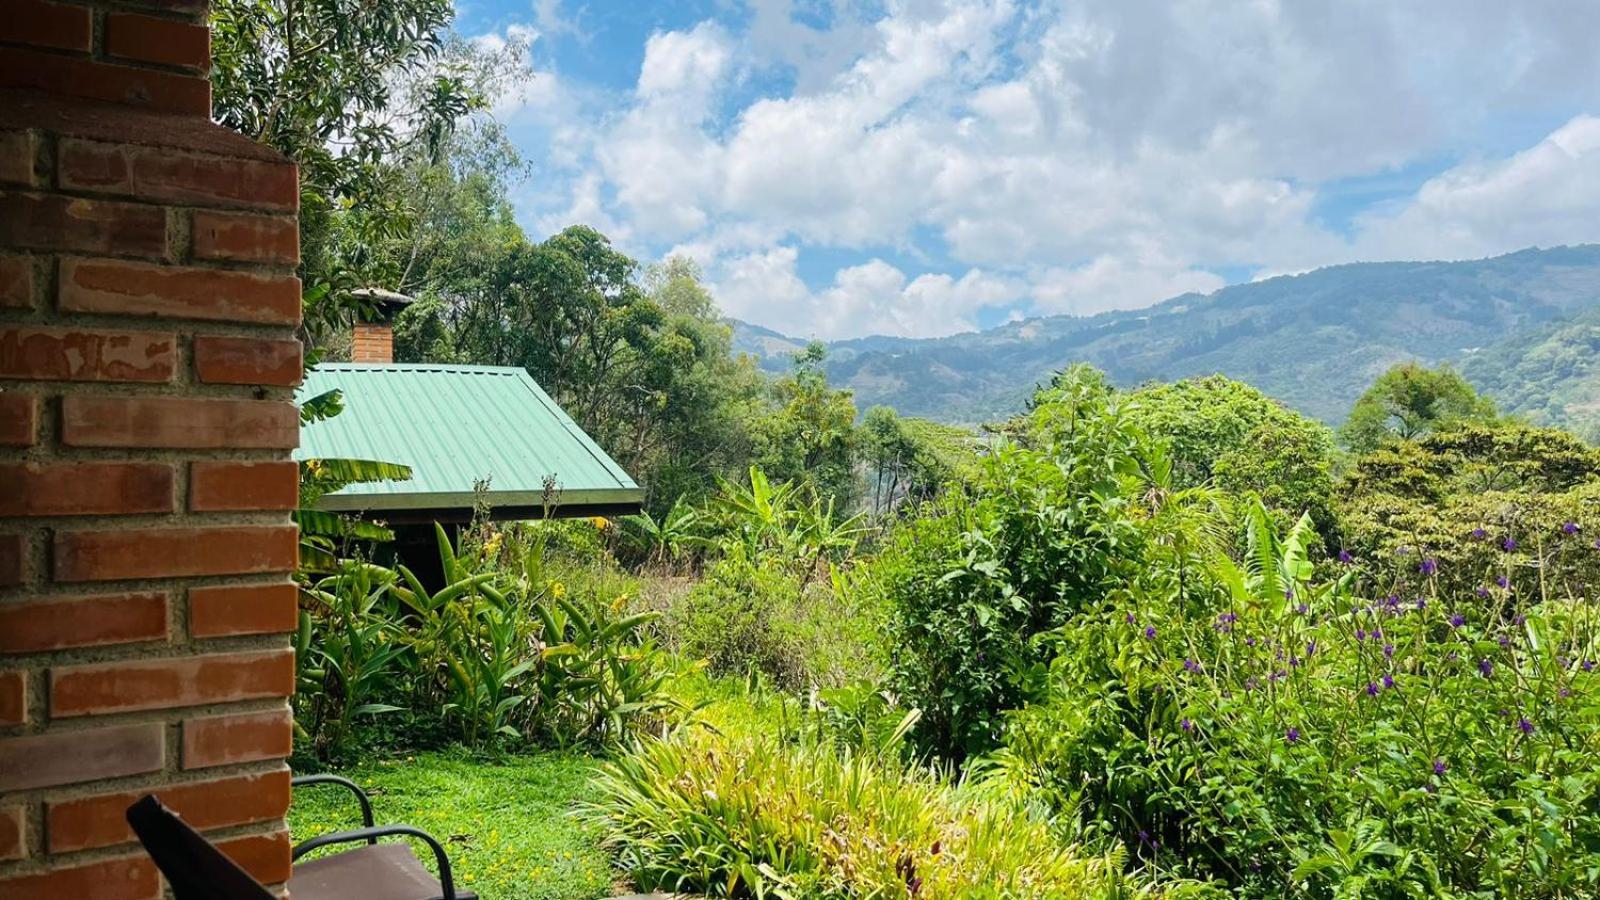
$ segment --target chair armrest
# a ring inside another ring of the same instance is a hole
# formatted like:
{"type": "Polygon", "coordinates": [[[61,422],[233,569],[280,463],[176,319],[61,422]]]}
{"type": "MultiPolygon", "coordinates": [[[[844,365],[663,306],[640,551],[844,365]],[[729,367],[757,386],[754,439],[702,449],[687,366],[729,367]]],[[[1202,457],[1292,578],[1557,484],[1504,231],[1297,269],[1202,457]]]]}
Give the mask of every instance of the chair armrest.
{"type": "Polygon", "coordinates": [[[298,861],[304,854],[323,847],[345,843],[366,842],[375,846],[379,837],[392,836],[408,836],[420,839],[430,847],[436,859],[444,900],[457,900],[450,863],[445,850],[435,838],[423,830],[407,825],[386,825],[325,834],[312,838],[293,847],[292,860],[298,861]]]}
{"type": "MultiPolygon", "coordinates": [[[[336,775],[328,774],[314,774],[291,778],[291,788],[311,785],[328,784],[336,785],[346,788],[355,794],[361,810],[363,828],[372,829],[375,823],[371,802],[365,791],[353,781],[336,775]]],[[[368,843],[377,843],[375,836],[368,843]]]]}

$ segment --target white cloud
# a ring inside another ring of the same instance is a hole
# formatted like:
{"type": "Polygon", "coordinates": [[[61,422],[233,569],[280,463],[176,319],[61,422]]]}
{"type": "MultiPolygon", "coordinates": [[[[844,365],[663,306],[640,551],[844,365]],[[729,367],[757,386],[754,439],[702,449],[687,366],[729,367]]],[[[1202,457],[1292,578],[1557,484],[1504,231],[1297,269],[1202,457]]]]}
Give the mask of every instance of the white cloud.
{"type": "Polygon", "coordinates": [[[977,329],[977,312],[987,308],[1003,310],[1023,300],[1027,289],[1023,282],[973,269],[958,278],[942,273],[929,273],[910,278],[894,265],[877,258],[838,270],[831,285],[813,293],[797,275],[798,250],[790,245],[725,259],[712,274],[714,293],[727,312],[737,318],[760,322],[795,336],[829,339],[869,334],[929,337],[977,329]]]}
{"type": "Polygon", "coordinates": [[[651,35],[645,45],[643,62],[637,84],[637,93],[644,98],[659,98],[665,95],[710,91],[725,72],[730,56],[726,35],[716,23],[705,21],[689,31],[658,32],[651,35]]]}
{"type": "Polygon", "coordinates": [[[1536,145],[1500,162],[1463,164],[1430,180],[1397,212],[1362,217],[1359,245],[1362,258],[1425,258],[1487,256],[1531,246],[1600,242],[1600,118],[1580,114],[1536,145]]]}
{"type": "Polygon", "coordinates": [[[1138,0],[1079,0],[1059,7],[1000,0],[890,0],[872,22],[860,4],[746,0],[749,17],[740,27],[710,21],[649,36],[633,91],[601,109],[559,98],[572,141],[551,141],[551,159],[576,171],[551,183],[542,210],[588,216],[638,253],[688,252],[706,266],[729,313],[806,335],[939,334],[974,327],[980,312],[1099,312],[1221,286],[1220,270],[1293,271],[1359,258],[1476,256],[1525,246],[1600,239],[1600,121],[1582,114],[1535,146],[1501,159],[1472,156],[1510,116],[1600,110],[1600,60],[1582,4],[1480,0],[1264,0],[1227,4],[1138,0]],[[1319,221],[1319,199],[1332,179],[1379,174],[1422,160],[1468,158],[1396,205],[1355,218],[1350,236],[1319,221]],[[856,253],[826,284],[810,287],[798,276],[800,253],[817,246],[856,253]],[[878,258],[926,262],[927,273],[905,271],[878,258]]]}

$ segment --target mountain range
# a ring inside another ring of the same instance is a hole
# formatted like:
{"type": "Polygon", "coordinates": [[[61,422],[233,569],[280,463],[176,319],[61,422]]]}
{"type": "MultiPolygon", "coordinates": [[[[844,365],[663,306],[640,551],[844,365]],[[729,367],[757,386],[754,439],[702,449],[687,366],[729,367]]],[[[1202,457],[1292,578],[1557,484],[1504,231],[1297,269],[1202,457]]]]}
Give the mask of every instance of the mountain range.
{"type": "MultiPolygon", "coordinates": [[[[1337,425],[1363,390],[1388,366],[1404,361],[1455,365],[1504,409],[1543,422],[1591,432],[1600,418],[1600,244],[1526,250],[1487,259],[1462,261],[1354,263],[1225,287],[1207,295],[1185,294],[1143,309],[1081,317],[1061,315],[1021,320],[986,330],[930,339],[870,337],[829,342],[825,366],[832,383],[853,389],[859,409],[885,404],[904,414],[967,424],[989,421],[1020,409],[1036,384],[1075,361],[1095,365],[1123,386],[1220,372],[1248,383],[1310,415],[1337,425]]],[[[766,370],[783,371],[806,341],[743,322],[733,322],[735,349],[755,356],[766,370]]]]}

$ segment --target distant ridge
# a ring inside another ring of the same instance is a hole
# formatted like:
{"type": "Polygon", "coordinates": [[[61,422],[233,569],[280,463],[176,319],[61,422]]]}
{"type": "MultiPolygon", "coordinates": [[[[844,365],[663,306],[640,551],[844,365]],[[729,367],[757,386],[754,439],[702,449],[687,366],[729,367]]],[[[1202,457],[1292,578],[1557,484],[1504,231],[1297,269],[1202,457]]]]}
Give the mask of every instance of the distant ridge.
{"type": "MultiPolygon", "coordinates": [[[[885,403],[904,414],[972,424],[1017,411],[1035,384],[1061,367],[1079,361],[1096,365],[1123,386],[1219,372],[1248,382],[1304,412],[1335,424],[1342,419],[1357,396],[1384,368],[1403,360],[1456,364],[1510,409],[1581,429],[1600,418],[1600,382],[1589,393],[1566,382],[1591,378],[1589,369],[1537,380],[1543,386],[1529,393],[1527,368],[1539,369],[1536,347],[1576,338],[1561,327],[1600,307],[1600,244],[1532,249],[1482,260],[1345,264],[1221,289],[1208,295],[1185,294],[1141,310],[1112,312],[1090,317],[1050,316],[938,339],[871,337],[830,342],[827,366],[831,381],[855,389],[859,409],[885,403]]],[[[735,321],[735,349],[752,354],[771,370],[786,369],[790,355],[806,341],[735,321]]]]}

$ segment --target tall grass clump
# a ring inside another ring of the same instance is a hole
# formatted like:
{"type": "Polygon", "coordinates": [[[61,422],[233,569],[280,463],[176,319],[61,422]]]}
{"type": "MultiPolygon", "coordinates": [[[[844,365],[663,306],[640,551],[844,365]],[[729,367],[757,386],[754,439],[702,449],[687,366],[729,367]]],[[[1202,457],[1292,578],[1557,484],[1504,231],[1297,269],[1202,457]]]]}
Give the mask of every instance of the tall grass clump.
{"type": "Polygon", "coordinates": [[[1115,896],[1133,891],[1119,878],[1120,859],[1082,858],[1053,836],[1045,820],[1020,802],[979,795],[949,781],[941,771],[902,762],[897,755],[820,740],[786,742],[770,737],[727,738],[699,731],[646,742],[604,767],[594,784],[599,795],[587,814],[604,829],[606,844],[642,888],[700,892],[719,897],[892,898],[1046,898],[1115,896]]]}

